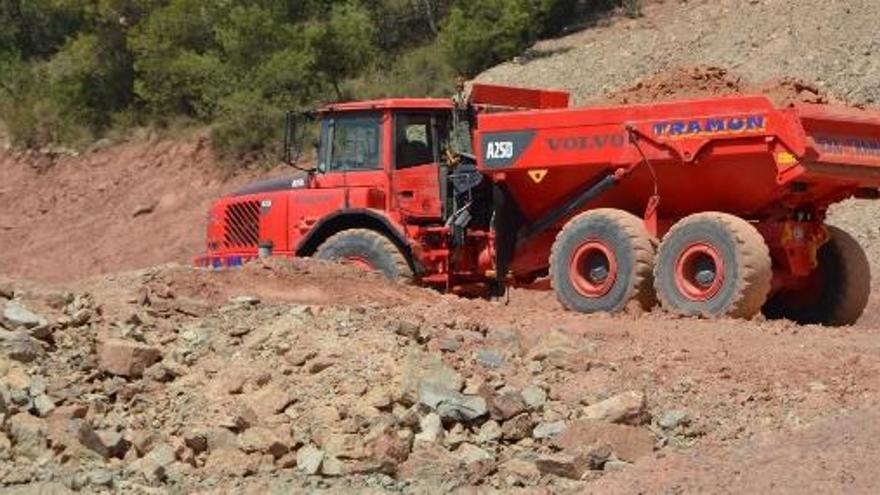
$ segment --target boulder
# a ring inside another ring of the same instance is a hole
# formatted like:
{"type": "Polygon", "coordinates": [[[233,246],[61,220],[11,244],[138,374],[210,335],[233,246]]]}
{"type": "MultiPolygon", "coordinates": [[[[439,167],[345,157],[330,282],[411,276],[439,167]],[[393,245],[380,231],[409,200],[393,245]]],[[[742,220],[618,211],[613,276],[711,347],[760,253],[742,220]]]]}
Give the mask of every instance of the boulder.
{"type": "Polygon", "coordinates": [[[123,458],[131,444],[125,439],[122,433],[114,430],[106,429],[94,430],[91,426],[86,423],[82,423],[78,432],[78,439],[84,446],[97,453],[105,458],[123,458]]]}
{"type": "Polygon", "coordinates": [[[419,391],[422,385],[445,389],[457,392],[461,390],[464,384],[461,374],[443,362],[442,357],[438,354],[429,354],[419,351],[414,351],[407,355],[402,365],[402,373],[403,379],[399,396],[409,405],[418,401],[419,391]]]}
{"type": "Polygon", "coordinates": [[[32,337],[25,331],[9,331],[0,329],[0,353],[6,354],[12,360],[28,364],[44,354],[44,348],[42,343],[38,340],[32,337]]]}
{"type": "Polygon", "coordinates": [[[528,407],[533,410],[538,410],[546,403],[547,395],[545,390],[535,385],[530,385],[522,390],[520,394],[528,407]]]}
{"type": "Polygon", "coordinates": [[[31,459],[35,459],[43,454],[46,448],[47,426],[45,420],[38,418],[27,413],[18,413],[7,419],[6,428],[8,434],[14,445],[14,451],[17,455],[21,455],[31,459]]]}
{"type": "Polygon", "coordinates": [[[488,402],[489,411],[492,418],[496,420],[503,421],[525,412],[528,407],[522,396],[519,392],[511,391],[498,395],[492,396],[488,402]]]}
{"type": "Polygon", "coordinates": [[[492,419],[482,424],[477,435],[477,443],[483,444],[496,442],[502,438],[502,428],[500,424],[492,419]]]}
{"type": "Polygon", "coordinates": [[[155,482],[164,480],[167,475],[167,469],[176,461],[175,451],[173,447],[164,443],[158,443],[143,457],[129,464],[127,468],[129,472],[137,473],[144,477],[148,482],[155,482]]]}
{"type": "Polygon", "coordinates": [[[608,423],[591,420],[579,420],[571,423],[561,435],[552,440],[553,445],[566,452],[577,453],[583,446],[599,443],[608,445],[619,460],[633,462],[638,459],[652,454],[655,443],[654,435],[648,429],[632,426],[608,423]]]}
{"type": "Polygon", "coordinates": [[[422,384],[419,388],[419,402],[437,412],[442,420],[452,422],[470,422],[488,415],[488,406],[484,398],[476,395],[465,395],[453,390],[440,386],[429,384],[422,384]]]}
{"type": "Polygon", "coordinates": [[[611,449],[605,444],[594,444],[580,448],[579,452],[575,454],[566,452],[558,454],[540,456],[536,462],[536,466],[541,472],[580,481],[588,471],[601,469],[611,455],[611,449]]]}
{"type": "Polygon", "coordinates": [[[419,421],[420,432],[415,435],[415,442],[424,442],[433,443],[441,440],[444,432],[441,419],[439,415],[431,412],[419,421]]]}
{"type": "Polygon", "coordinates": [[[319,473],[326,453],[310,445],[302,448],[297,452],[296,458],[297,468],[309,475],[314,475],[319,473]]]}
{"type": "Polygon", "coordinates": [[[546,439],[562,434],[566,427],[565,421],[556,421],[554,422],[542,422],[536,425],[532,432],[532,436],[536,439],[546,439]]]}
{"type": "Polygon", "coordinates": [[[146,369],[161,359],[161,351],[157,348],[136,342],[118,339],[108,339],[101,343],[98,350],[98,365],[101,370],[114,375],[133,378],[140,378],[146,369]]]}
{"type": "Polygon", "coordinates": [[[585,408],[582,415],[586,419],[618,423],[637,425],[643,424],[649,420],[649,415],[647,411],[645,398],[642,393],[635,391],[629,391],[614,396],[585,408]]]}
{"type": "Polygon", "coordinates": [[[528,413],[523,413],[512,418],[504,422],[502,426],[502,439],[509,441],[518,441],[528,437],[532,431],[532,427],[533,423],[531,418],[528,413]]]}
{"type": "Polygon", "coordinates": [[[31,328],[47,324],[46,320],[40,316],[32,312],[18,302],[14,301],[8,301],[3,306],[2,311],[0,311],[0,319],[5,326],[12,329],[21,327],[26,328],[31,328]]]}

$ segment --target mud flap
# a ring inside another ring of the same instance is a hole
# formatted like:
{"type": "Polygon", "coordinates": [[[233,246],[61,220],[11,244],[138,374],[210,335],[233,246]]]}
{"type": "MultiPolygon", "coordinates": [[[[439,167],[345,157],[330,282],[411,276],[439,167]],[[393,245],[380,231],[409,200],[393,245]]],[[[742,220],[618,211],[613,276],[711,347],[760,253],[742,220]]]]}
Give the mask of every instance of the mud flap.
{"type": "Polygon", "coordinates": [[[505,282],[518,240],[520,230],[525,222],[525,218],[516,202],[503,185],[496,183],[493,187],[493,196],[494,214],[493,227],[495,231],[495,280],[491,291],[493,296],[502,295],[505,290],[505,282]]]}

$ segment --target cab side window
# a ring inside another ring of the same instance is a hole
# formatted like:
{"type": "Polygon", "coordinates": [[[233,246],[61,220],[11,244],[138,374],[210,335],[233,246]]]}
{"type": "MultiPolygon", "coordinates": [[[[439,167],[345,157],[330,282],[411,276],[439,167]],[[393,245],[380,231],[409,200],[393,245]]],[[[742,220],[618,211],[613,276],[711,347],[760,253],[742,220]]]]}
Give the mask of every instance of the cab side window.
{"type": "MultiPolygon", "coordinates": [[[[401,169],[435,162],[434,153],[434,133],[432,127],[432,113],[400,113],[395,116],[395,163],[397,169],[401,169]]],[[[446,119],[434,114],[434,122],[441,128],[445,127],[446,119]]]]}
{"type": "Polygon", "coordinates": [[[323,124],[321,159],[320,167],[326,171],[344,171],[377,170],[381,168],[380,159],[380,121],[378,115],[364,115],[362,116],[346,116],[325,120],[323,124]]]}

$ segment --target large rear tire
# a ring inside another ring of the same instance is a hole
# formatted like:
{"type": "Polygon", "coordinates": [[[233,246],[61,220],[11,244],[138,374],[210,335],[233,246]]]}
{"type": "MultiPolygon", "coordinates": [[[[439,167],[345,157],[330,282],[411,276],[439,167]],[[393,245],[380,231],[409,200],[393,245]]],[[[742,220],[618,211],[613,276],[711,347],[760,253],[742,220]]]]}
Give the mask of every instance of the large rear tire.
{"type": "Polygon", "coordinates": [[[836,227],[826,226],[830,238],[818,251],[818,266],[808,287],[797,291],[783,290],[773,296],[763,308],[764,315],[771,319],[789,319],[802,324],[820,324],[830,326],[845,326],[854,324],[861,316],[869,300],[871,283],[870,264],[864,251],[855,239],[846,232],[836,227]]]}
{"type": "Polygon", "coordinates": [[[612,209],[597,209],[580,214],[570,220],[558,234],[552,248],[550,260],[550,281],[559,301],[568,309],[584,313],[622,311],[633,300],[643,309],[648,311],[656,302],[652,286],[652,271],[655,249],[651,238],[640,219],[625,211],[612,209]]]}
{"type": "Polygon", "coordinates": [[[389,279],[407,283],[411,282],[413,278],[413,272],[403,253],[385,236],[377,232],[367,229],[348,229],[333,235],[323,242],[316,251],[315,257],[319,259],[348,263],[366,270],[373,270],[383,274],[389,279]]]}
{"type": "Polygon", "coordinates": [[[691,316],[750,318],[759,312],[766,300],[772,284],[772,263],[768,247],[760,233],[748,222],[732,215],[716,212],[706,212],[688,216],[674,225],[660,243],[654,274],[655,289],[662,306],[673,313],[691,316]]]}

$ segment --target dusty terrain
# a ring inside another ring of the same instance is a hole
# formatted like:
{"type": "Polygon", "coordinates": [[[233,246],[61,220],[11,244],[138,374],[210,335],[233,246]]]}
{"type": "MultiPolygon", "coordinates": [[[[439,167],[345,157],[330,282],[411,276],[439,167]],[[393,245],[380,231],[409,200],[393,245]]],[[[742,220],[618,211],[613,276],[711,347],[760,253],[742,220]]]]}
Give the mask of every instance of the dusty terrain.
{"type": "Polygon", "coordinates": [[[465,488],[538,493],[656,493],[756,491],[870,493],[880,481],[873,467],[880,455],[872,445],[880,387],[880,330],[872,323],[844,329],[796,326],[789,323],[683,320],[662,315],[584,316],[562,311],[546,293],[515,292],[509,303],[466,300],[388,283],[376,276],[313,261],[275,262],[219,274],[172,265],[102,277],[52,288],[26,283],[3,283],[3,308],[24,306],[37,315],[34,322],[0,333],[5,360],[0,371],[0,406],[7,417],[0,441],[0,478],[9,490],[43,488],[132,493],[174,492],[245,493],[364,490],[424,493],[465,488]]]}

